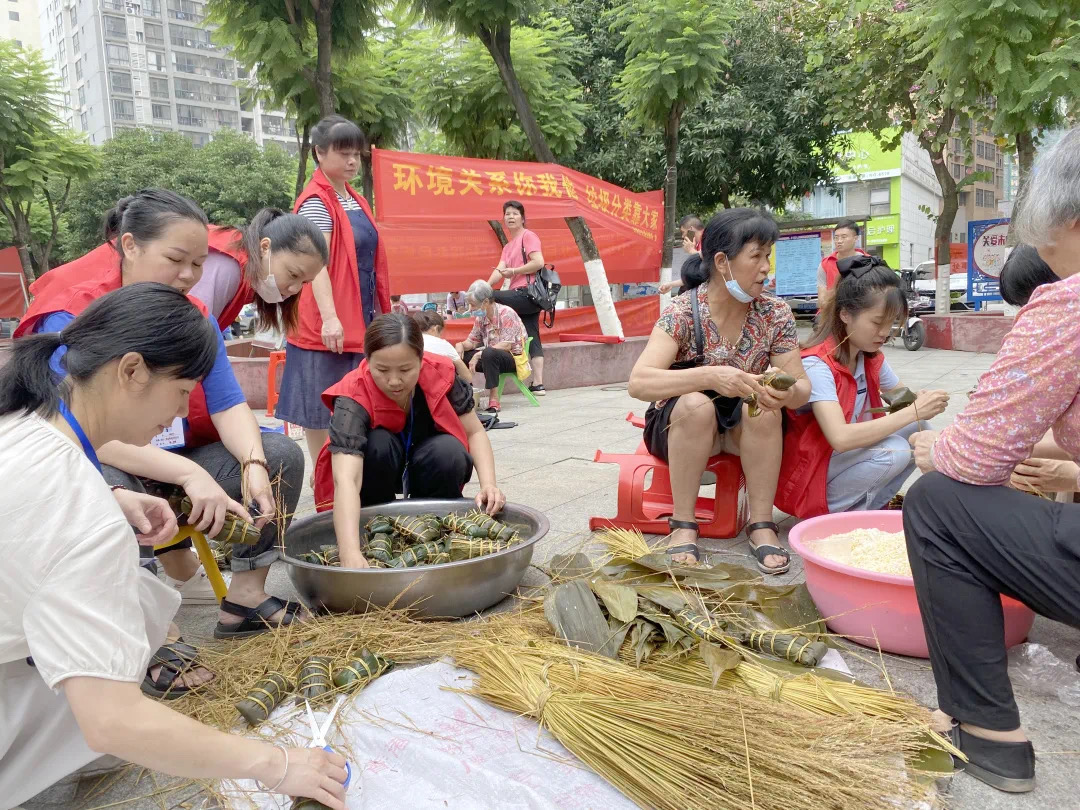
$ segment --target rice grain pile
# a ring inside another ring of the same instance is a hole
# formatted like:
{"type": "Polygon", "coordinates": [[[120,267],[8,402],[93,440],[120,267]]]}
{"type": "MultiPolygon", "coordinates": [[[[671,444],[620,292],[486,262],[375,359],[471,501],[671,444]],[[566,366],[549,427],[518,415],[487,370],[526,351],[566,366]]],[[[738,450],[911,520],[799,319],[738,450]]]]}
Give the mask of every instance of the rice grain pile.
{"type": "Polygon", "coordinates": [[[828,559],[860,569],[879,573],[911,577],[911,571],[903,532],[890,533],[879,529],[866,528],[835,535],[812,541],[811,546],[815,552],[828,559]]]}

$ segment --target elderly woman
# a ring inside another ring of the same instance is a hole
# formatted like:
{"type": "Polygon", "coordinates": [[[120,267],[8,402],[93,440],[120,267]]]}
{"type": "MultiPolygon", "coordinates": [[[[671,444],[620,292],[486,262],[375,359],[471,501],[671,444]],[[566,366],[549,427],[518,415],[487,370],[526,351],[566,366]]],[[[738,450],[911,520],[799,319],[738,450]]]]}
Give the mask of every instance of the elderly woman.
{"type": "MultiPolygon", "coordinates": [[[[1080,185],[1080,130],[1073,130],[1045,155],[1030,178],[1015,226],[1023,242],[1033,246],[1060,281],[1036,288],[1004,341],[993,366],[981,379],[966,409],[943,432],[917,432],[911,440],[918,466],[926,473],[910,490],[904,504],[904,526],[910,560],[938,692],[940,723],[949,723],[953,739],[969,760],[960,766],[977,779],[1006,792],[1025,792],[1034,789],[1034,752],[1023,731],[1008,674],[1000,595],[1009,595],[1049,618],[1080,628],[1080,507],[1035,497],[1007,486],[1015,467],[1030,456],[1075,461],[1080,455],[1080,276],[1080,185]],[[1040,441],[1049,429],[1054,439],[1040,441]]],[[[1080,481],[1063,481],[1060,488],[1077,489],[1080,481]]]]}
{"type": "Polygon", "coordinates": [[[701,479],[709,457],[724,451],[741,456],[748,491],[750,518],[747,532],[751,550],[761,571],[776,575],[788,571],[790,556],[779,544],[772,515],[783,450],[781,408],[795,409],[807,403],[812,388],[802,369],[794,316],[785,302],[761,295],[769,270],[769,252],[779,233],[776,224],[768,215],[753,209],[731,209],[714,216],[704,231],[700,255],[688,258],[681,274],[688,289],[663,312],[630,376],[629,394],[637,399],[654,400],[647,410],[644,440],[650,452],[669,463],[674,507],[668,553],[676,563],[696,563],[700,558],[695,506],[701,479]],[[783,392],[761,385],[763,373],[775,366],[800,379],[793,387],[783,392]],[[763,413],[749,419],[744,400],[754,395],[763,413]]]}
{"type": "Polygon", "coordinates": [[[510,306],[495,302],[492,287],[486,281],[478,280],[471,285],[466,295],[469,306],[481,312],[468,338],[455,345],[458,353],[473,372],[482,371],[485,376],[485,384],[489,392],[489,412],[497,413],[501,407],[497,397],[499,374],[516,372],[515,356],[522,354],[526,335],[526,331],[521,319],[510,306]]]}

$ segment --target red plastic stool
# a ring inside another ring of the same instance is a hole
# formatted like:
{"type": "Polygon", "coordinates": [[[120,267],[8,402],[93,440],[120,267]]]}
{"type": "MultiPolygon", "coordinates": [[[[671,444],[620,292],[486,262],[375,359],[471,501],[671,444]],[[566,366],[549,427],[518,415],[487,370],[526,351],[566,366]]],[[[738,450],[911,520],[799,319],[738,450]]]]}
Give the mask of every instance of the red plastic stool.
{"type": "Polygon", "coordinates": [[[279,364],[284,369],[286,351],[272,351],[269,356],[268,376],[267,385],[267,403],[266,408],[267,416],[273,416],[278,398],[278,380],[277,373],[279,364]]]}
{"type": "Polygon", "coordinates": [[[632,411],[627,414],[626,421],[630,422],[634,426],[643,429],[645,425],[645,421],[644,417],[637,417],[632,411]]]}
{"type": "MultiPolygon", "coordinates": [[[[591,517],[590,530],[609,528],[635,529],[647,534],[668,535],[670,531],[666,518],[672,515],[673,505],[668,465],[643,449],[643,443],[635,454],[606,454],[598,450],[594,458],[597,463],[614,463],[620,466],[617,500],[617,515],[613,518],[591,517]],[[645,489],[645,478],[652,471],[651,485],[645,489]]],[[[698,497],[694,516],[700,525],[700,537],[729,538],[737,536],[748,521],[748,503],[740,459],[730,454],[720,454],[709,459],[706,468],[716,475],[715,498],[698,497]]]]}

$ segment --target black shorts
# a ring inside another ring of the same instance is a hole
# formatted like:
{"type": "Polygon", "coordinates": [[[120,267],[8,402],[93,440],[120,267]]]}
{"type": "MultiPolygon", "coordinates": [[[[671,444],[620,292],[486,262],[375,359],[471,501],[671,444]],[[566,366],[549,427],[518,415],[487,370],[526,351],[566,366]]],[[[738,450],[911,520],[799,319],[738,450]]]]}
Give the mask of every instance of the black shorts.
{"type": "MultiPolygon", "coordinates": [[[[668,463],[668,427],[672,412],[679,398],[675,396],[668,399],[659,409],[652,402],[646,412],[643,439],[650,453],[668,463]]],[[[718,433],[722,434],[738,425],[742,416],[742,399],[722,396],[713,391],[705,391],[705,395],[711,397],[715,415],[718,433]]]]}

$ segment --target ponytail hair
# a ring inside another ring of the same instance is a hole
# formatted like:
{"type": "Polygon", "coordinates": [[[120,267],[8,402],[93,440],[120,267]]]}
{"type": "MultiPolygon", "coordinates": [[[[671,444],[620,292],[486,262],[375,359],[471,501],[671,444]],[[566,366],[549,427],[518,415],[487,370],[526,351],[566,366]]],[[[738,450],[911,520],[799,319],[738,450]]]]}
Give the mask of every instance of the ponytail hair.
{"type": "Polygon", "coordinates": [[[193,200],[166,189],[151,188],[141,190],[118,201],[116,205],[106,213],[104,220],[104,239],[113,244],[118,253],[123,257],[123,249],[118,238],[127,233],[131,233],[137,243],[149,242],[159,238],[172,221],[186,219],[208,226],[208,217],[193,200]]]}
{"type": "Polygon", "coordinates": [[[851,360],[853,349],[847,341],[848,334],[846,325],[841,318],[841,313],[846,312],[853,317],[878,305],[883,296],[886,302],[886,316],[894,319],[907,317],[908,309],[907,298],[901,289],[898,275],[882,260],[876,257],[859,254],[840,260],[837,264],[840,275],[833,297],[821,310],[816,328],[803,347],[819,346],[831,337],[838,344],[833,357],[845,366],[851,360]]]}
{"type": "Polygon", "coordinates": [[[166,374],[173,378],[201,380],[211,371],[217,356],[218,340],[216,328],[184,294],[164,284],[146,282],[125,286],[98,299],[60,332],[41,333],[18,339],[11,345],[9,362],[0,370],[0,416],[16,412],[35,413],[48,417],[54,414],[62,397],[66,399],[72,388],[85,384],[103,367],[129,353],[140,353],[150,372],[166,374]],[[67,376],[60,382],[50,368],[50,360],[61,346],[66,347],[61,362],[67,376]]]}
{"type": "Polygon", "coordinates": [[[682,265],[681,274],[684,288],[693,289],[708,281],[715,265],[715,256],[722,253],[732,262],[751,241],[768,248],[779,239],[779,230],[774,219],[768,214],[758,209],[736,208],[722,211],[711,218],[701,237],[701,249],[699,254],[688,257],[682,265]]]}
{"type": "MultiPolygon", "coordinates": [[[[319,258],[325,266],[329,260],[329,250],[323,234],[312,221],[299,215],[268,207],[258,211],[249,224],[238,236],[235,247],[242,247],[247,257],[244,273],[249,285],[265,277],[270,268],[264,268],[260,244],[263,238],[269,238],[271,253],[276,250],[306,255],[319,258]]],[[[256,294],[254,300],[259,328],[275,329],[283,333],[290,332],[298,323],[299,295],[292,296],[279,303],[268,303],[256,294]]]]}

